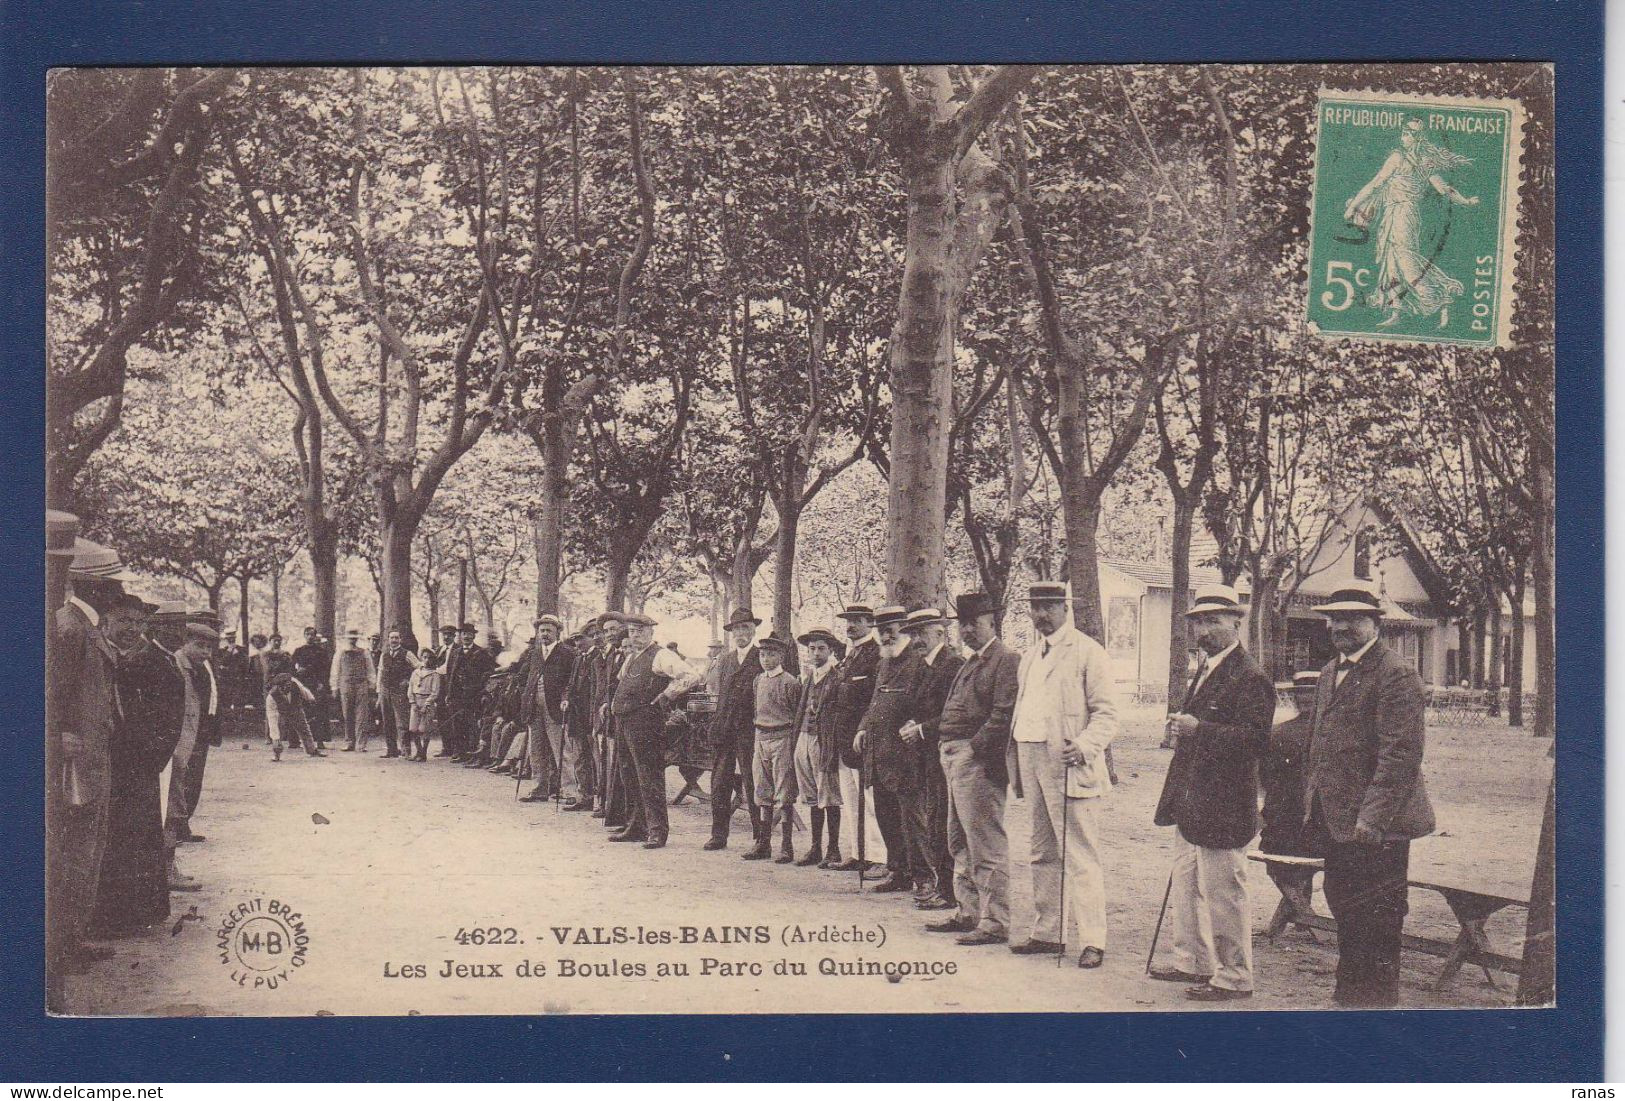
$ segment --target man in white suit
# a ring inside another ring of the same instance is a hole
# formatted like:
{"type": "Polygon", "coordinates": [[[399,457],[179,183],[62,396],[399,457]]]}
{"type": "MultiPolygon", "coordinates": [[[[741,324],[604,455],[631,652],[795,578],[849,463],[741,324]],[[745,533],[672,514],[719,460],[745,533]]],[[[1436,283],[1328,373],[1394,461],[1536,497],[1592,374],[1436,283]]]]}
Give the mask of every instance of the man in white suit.
{"type": "Polygon", "coordinates": [[[1072,625],[1066,586],[1056,582],[1037,582],[1029,587],[1030,612],[1038,638],[1020,662],[1020,686],[1013,716],[1010,773],[1017,794],[1027,799],[1032,815],[1030,863],[1036,918],[1030,939],[1010,946],[1016,954],[1057,954],[1063,951],[1067,919],[1075,922],[1081,946],[1078,967],[1091,970],[1103,964],[1106,941],[1106,912],[1097,820],[1098,802],[1112,787],[1104,754],[1119,727],[1104,647],[1072,625]]]}

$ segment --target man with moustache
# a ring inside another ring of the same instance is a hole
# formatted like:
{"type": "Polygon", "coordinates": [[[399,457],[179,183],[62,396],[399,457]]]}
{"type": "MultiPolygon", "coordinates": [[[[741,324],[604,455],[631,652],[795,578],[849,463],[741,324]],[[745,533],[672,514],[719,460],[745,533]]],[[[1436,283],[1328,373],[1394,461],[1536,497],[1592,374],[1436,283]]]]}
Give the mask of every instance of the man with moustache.
{"type": "Polygon", "coordinates": [[[605,615],[605,653],[604,675],[599,687],[595,736],[600,755],[599,775],[603,778],[601,816],[605,827],[616,830],[624,829],[630,823],[630,809],[623,770],[630,760],[625,758],[628,751],[620,744],[612,704],[626,655],[624,647],[629,634],[623,613],[611,612],[605,615]]]}
{"type": "Polygon", "coordinates": [[[398,627],[389,632],[385,646],[378,656],[375,688],[381,711],[383,731],[386,743],[386,758],[397,758],[401,756],[400,745],[407,743],[407,733],[410,728],[410,701],[408,695],[408,684],[413,671],[419,666],[419,659],[403,642],[404,630],[398,627]]]}
{"type": "Polygon", "coordinates": [[[1175,747],[1154,819],[1157,826],[1175,826],[1168,915],[1171,938],[1171,966],[1150,970],[1153,979],[1191,983],[1184,996],[1193,1001],[1218,1002],[1250,998],[1253,991],[1251,925],[1244,850],[1258,831],[1257,763],[1267,747],[1275,703],[1274,686],[1238,641],[1244,610],[1234,588],[1219,583],[1200,588],[1186,614],[1202,657],[1197,674],[1178,709],[1168,716],[1165,733],[1175,747]]]}
{"type": "Polygon", "coordinates": [[[1030,938],[1009,948],[1015,954],[1059,954],[1070,915],[1084,947],[1077,960],[1080,969],[1095,969],[1103,964],[1106,939],[1106,903],[1097,816],[1099,802],[1112,788],[1105,752],[1118,729],[1117,710],[1111,689],[1111,675],[1104,647],[1072,625],[1067,587],[1059,582],[1039,581],[1029,585],[1029,611],[1038,637],[1022,659],[1019,691],[1012,722],[1011,772],[1018,796],[1028,800],[1032,823],[1030,868],[1036,916],[1030,938]],[[1067,870],[1061,872],[1062,848],[1067,870]]]}
{"type": "Polygon", "coordinates": [[[665,793],[665,750],[663,733],[665,718],[676,698],[701,679],[677,654],[657,644],[654,639],[655,620],[641,613],[623,616],[628,631],[624,660],[610,705],[622,746],[630,760],[624,774],[629,818],[625,829],[608,837],[611,842],[641,842],[644,849],[661,849],[668,841],[669,824],[665,793]]]}
{"type": "MultiPolygon", "coordinates": [[[[839,680],[833,691],[833,722],[839,766],[838,776],[843,807],[857,807],[860,801],[861,757],[852,747],[855,735],[872,699],[875,679],[881,656],[880,642],[874,626],[874,608],[864,604],[850,604],[836,617],[842,620],[849,649],[838,670],[839,680]]],[[[851,872],[863,866],[858,856],[857,831],[867,827],[855,814],[850,821],[854,840],[848,860],[827,862],[825,866],[851,872]]],[[[839,842],[837,832],[831,834],[831,842],[839,842]]]]}
{"type": "Polygon", "coordinates": [[[209,749],[221,745],[221,718],[219,681],[211,660],[218,643],[218,616],[209,609],[187,613],[183,647],[176,653],[177,666],[196,691],[198,712],[194,730],[184,729],[175,757],[167,808],[171,834],[178,842],[197,843],[206,839],[190,829],[190,822],[200,802],[209,749]]]}
{"type": "Polygon", "coordinates": [[[536,635],[527,657],[520,719],[529,729],[529,756],[535,787],[524,799],[531,802],[549,799],[555,792],[568,801],[579,802],[581,791],[577,762],[566,753],[565,691],[575,670],[577,655],[573,647],[560,641],[562,622],[556,615],[544,614],[535,623],[536,635]]]}
{"type": "Polygon", "coordinates": [[[915,821],[911,810],[905,812],[904,801],[919,782],[918,752],[914,744],[902,736],[904,726],[913,722],[920,685],[926,670],[922,656],[913,648],[902,628],[908,612],[900,605],[877,608],[874,620],[882,655],[875,677],[874,692],[852,744],[873,799],[876,820],[886,844],[888,876],[874,887],[878,893],[913,891],[930,880],[931,872],[922,850],[924,823],[915,821]]]}
{"type": "Polygon", "coordinates": [[[325,745],[330,733],[329,727],[330,699],[328,677],[334,655],[323,642],[314,626],[307,626],[303,631],[304,642],[292,652],[293,676],[315,697],[304,709],[310,729],[319,747],[325,745]]]}
{"type": "Polygon", "coordinates": [[[376,665],[370,651],[362,647],[359,628],[351,628],[346,631],[346,646],[337,652],[332,661],[329,680],[330,686],[340,705],[345,743],[343,751],[348,752],[365,751],[372,732],[372,698],[377,677],[376,665]]]}
{"type": "Polygon", "coordinates": [[[1019,687],[1020,656],[1002,644],[994,620],[1001,609],[986,593],[964,593],[955,600],[961,641],[969,653],[950,690],[937,725],[940,757],[948,792],[947,843],[953,859],[954,894],[958,909],[954,917],[924,926],[929,932],[958,932],[957,944],[974,947],[1008,942],[1009,925],[1008,843],[1004,823],[1011,720],[1019,687]]]}
{"type": "Polygon", "coordinates": [[[446,696],[455,735],[455,751],[451,758],[453,763],[464,763],[474,758],[479,750],[479,716],[487,680],[495,668],[495,660],[488,651],[476,644],[477,630],[472,623],[464,623],[460,628],[458,645],[453,649],[452,664],[447,676],[446,696]]]}
{"type": "Polygon", "coordinates": [[[596,761],[592,748],[591,722],[601,640],[601,625],[595,620],[582,627],[577,659],[560,706],[566,725],[565,761],[567,774],[575,779],[575,794],[567,797],[562,809],[573,812],[592,811],[597,787],[596,761]]]}
{"type": "Polygon", "coordinates": [[[735,646],[719,660],[720,693],[712,723],[712,736],[718,750],[712,785],[712,830],[703,848],[711,852],[727,847],[736,795],[742,791],[751,824],[753,840],[761,835],[761,816],[755,800],[753,771],[754,739],[755,677],[763,670],[755,642],[755,632],[761,621],[747,609],[737,609],[724,627],[735,646]]]}
{"type": "Polygon", "coordinates": [[[952,893],[953,861],[947,845],[947,785],[939,757],[939,727],[942,711],[964,659],[947,641],[947,619],[936,607],[910,611],[903,628],[924,663],[912,721],[904,726],[901,737],[916,752],[917,782],[903,794],[903,822],[911,844],[919,849],[918,861],[930,870],[927,882],[916,885],[916,909],[939,911],[954,908],[952,893]]]}
{"type": "Polygon", "coordinates": [[[1417,672],[1379,639],[1383,603],[1374,586],[1364,581],[1349,581],[1313,610],[1327,616],[1331,641],[1339,656],[1321,669],[1305,784],[1306,829],[1325,859],[1324,893],[1337,925],[1339,955],[1334,1001],[1343,1007],[1380,1008],[1397,1006],[1402,929],[1407,907],[1409,842],[1432,832],[1436,824],[1421,773],[1425,745],[1423,688],[1417,672]]]}

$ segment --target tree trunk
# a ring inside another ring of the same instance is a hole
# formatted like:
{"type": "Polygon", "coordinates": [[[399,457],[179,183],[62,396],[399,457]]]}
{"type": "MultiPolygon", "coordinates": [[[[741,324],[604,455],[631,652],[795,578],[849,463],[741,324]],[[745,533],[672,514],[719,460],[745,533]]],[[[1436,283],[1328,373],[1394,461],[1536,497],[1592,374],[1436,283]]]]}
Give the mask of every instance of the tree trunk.
{"type": "Polygon", "coordinates": [[[1169,637],[1169,661],[1167,677],[1167,699],[1170,705],[1183,698],[1191,643],[1186,614],[1190,605],[1190,547],[1195,509],[1194,502],[1176,496],[1174,505],[1171,552],[1172,562],[1169,637]]]}
{"type": "Polygon", "coordinates": [[[380,627],[385,630],[399,626],[404,632],[416,634],[412,629],[412,542],[416,535],[417,521],[397,515],[381,524],[380,627]]]}
{"type": "Polygon", "coordinates": [[[753,594],[755,573],[758,567],[751,554],[751,542],[748,536],[736,542],[731,569],[727,606],[722,610],[725,617],[735,609],[753,610],[754,605],[753,594]]]}
{"type": "Polygon", "coordinates": [[[565,427],[561,417],[549,417],[540,431],[540,441],[544,460],[541,481],[540,508],[533,525],[537,575],[536,592],[536,614],[557,614],[562,573],[563,535],[563,517],[566,500],[565,473],[570,451],[569,443],[564,438],[565,427]]]}
{"type": "Polygon", "coordinates": [[[1489,712],[1493,717],[1500,714],[1500,693],[1504,663],[1502,639],[1503,615],[1500,604],[1500,593],[1492,594],[1492,603],[1489,621],[1488,665],[1486,687],[1489,693],[1489,712]]]}
{"type": "Polygon", "coordinates": [[[249,599],[250,581],[246,576],[239,578],[239,637],[243,646],[248,646],[250,617],[249,612],[249,599]]]}
{"type": "Polygon", "coordinates": [[[1507,682],[1509,687],[1507,712],[1509,727],[1520,727],[1524,726],[1523,701],[1525,623],[1523,612],[1525,588],[1525,575],[1523,567],[1519,563],[1509,597],[1512,610],[1508,657],[1507,682]]]}
{"type": "Polygon", "coordinates": [[[774,598],[770,631],[779,638],[789,640],[795,637],[793,621],[793,599],[796,546],[799,518],[798,504],[801,490],[800,486],[794,486],[795,501],[776,501],[778,524],[775,541],[774,598]]]}
{"type": "Polygon", "coordinates": [[[337,604],[336,599],[338,562],[337,535],[330,523],[309,523],[309,536],[307,552],[312,568],[314,611],[314,624],[320,633],[331,639],[336,639],[337,604]]]}
{"type": "Polygon", "coordinates": [[[280,584],[281,570],[273,571],[271,576],[272,594],[272,618],[271,633],[280,635],[280,584]]]}
{"type": "Polygon", "coordinates": [[[1545,454],[1532,464],[1536,506],[1533,518],[1535,532],[1533,561],[1531,569],[1535,601],[1535,650],[1537,671],[1536,716],[1533,733],[1537,737],[1553,737],[1555,733],[1556,664],[1553,565],[1555,557],[1555,528],[1553,522],[1553,486],[1547,461],[1550,456],[1545,454]]]}
{"type": "Polygon", "coordinates": [[[1531,886],[1521,971],[1515,1000],[1519,1006],[1542,1006],[1551,1004],[1555,999],[1556,934],[1555,929],[1556,904],[1555,889],[1555,775],[1549,785],[1538,843],[1534,877],[1531,886]]]}
{"type": "Polygon", "coordinates": [[[906,169],[907,201],[907,244],[898,319],[892,335],[889,385],[892,398],[888,524],[887,596],[891,602],[908,606],[939,604],[944,588],[944,525],[949,434],[952,399],[952,353],[957,312],[953,258],[956,177],[952,150],[921,150],[906,169]]]}

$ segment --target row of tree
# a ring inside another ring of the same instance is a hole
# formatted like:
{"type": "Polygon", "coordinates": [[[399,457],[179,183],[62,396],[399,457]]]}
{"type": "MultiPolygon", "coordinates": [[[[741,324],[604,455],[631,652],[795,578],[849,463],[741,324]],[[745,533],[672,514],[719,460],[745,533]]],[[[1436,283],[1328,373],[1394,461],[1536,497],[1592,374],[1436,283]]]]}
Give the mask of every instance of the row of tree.
{"type": "Polygon", "coordinates": [[[1456,610],[1498,646],[1507,609],[1520,648],[1525,590],[1533,590],[1541,731],[1551,731],[1553,500],[1550,73],[1435,66],[1384,66],[1381,83],[1396,90],[1518,95],[1528,108],[1515,343],[1501,352],[1319,340],[1303,328],[1302,289],[1317,89],[1368,84],[1374,74],[1352,66],[935,68],[60,70],[51,81],[49,494],[120,537],[159,510],[170,529],[133,556],[153,569],[190,570],[209,593],[308,555],[318,624],[331,632],[339,557],[359,554],[376,568],[383,621],[410,618],[416,581],[435,620],[441,564],[456,556],[526,558],[538,609],[556,608],[567,577],[597,575],[612,608],[698,577],[725,607],[753,602],[764,565],[774,630],[789,632],[807,590],[935,603],[952,580],[1002,594],[1023,575],[1070,579],[1083,629],[1102,630],[1097,562],[1103,548],[1160,544],[1174,565],[1171,682],[1183,676],[1190,544],[1206,528],[1222,575],[1251,584],[1256,649],[1269,661],[1284,641],[1286,611],[1349,502],[1369,499],[1439,566],[1456,610]],[[190,442],[182,466],[150,443],[165,421],[183,434],[207,399],[251,424],[190,442]],[[442,492],[495,440],[503,443],[451,509],[442,492]],[[868,467],[888,485],[882,531],[860,486],[868,467]]]}

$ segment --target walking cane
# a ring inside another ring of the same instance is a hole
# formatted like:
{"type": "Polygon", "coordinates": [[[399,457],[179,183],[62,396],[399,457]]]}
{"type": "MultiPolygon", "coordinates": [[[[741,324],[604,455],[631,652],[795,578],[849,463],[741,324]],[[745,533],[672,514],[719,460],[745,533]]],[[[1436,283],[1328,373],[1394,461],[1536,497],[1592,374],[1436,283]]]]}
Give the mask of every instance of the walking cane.
{"type": "Polygon", "coordinates": [[[1067,932],[1066,911],[1066,871],[1067,841],[1069,833],[1069,798],[1066,789],[1070,771],[1069,767],[1063,772],[1062,795],[1061,866],[1059,893],[1060,928],[1061,950],[1057,957],[1057,970],[1061,967],[1066,955],[1065,937],[1067,932]]]}
{"type": "Polygon", "coordinates": [[[866,737],[864,747],[860,753],[856,853],[858,892],[862,893],[866,864],[866,784],[868,769],[868,741],[866,737]]]}
{"type": "Polygon", "coordinates": [[[1170,868],[1168,881],[1158,918],[1155,926],[1153,938],[1146,962],[1146,974],[1150,974],[1155,951],[1160,937],[1160,931],[1171,894],[1173,872],[1170,868]]]}

